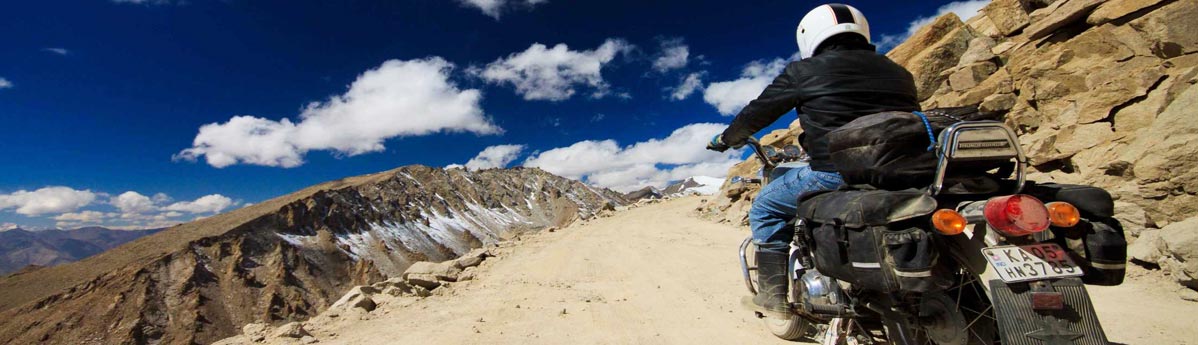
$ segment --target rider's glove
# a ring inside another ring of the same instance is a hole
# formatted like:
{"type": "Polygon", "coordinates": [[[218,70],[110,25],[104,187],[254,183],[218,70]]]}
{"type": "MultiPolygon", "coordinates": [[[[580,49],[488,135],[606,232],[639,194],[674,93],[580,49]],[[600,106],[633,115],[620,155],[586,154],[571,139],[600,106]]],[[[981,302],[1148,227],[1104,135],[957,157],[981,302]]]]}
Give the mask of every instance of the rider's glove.
{"type": "Polygon", "coordinates": [[[730,148],[730,145],[723,142],[722,134],[713,137],[706,147],[709,150],[720,152],[724,152],[730,148]]]}

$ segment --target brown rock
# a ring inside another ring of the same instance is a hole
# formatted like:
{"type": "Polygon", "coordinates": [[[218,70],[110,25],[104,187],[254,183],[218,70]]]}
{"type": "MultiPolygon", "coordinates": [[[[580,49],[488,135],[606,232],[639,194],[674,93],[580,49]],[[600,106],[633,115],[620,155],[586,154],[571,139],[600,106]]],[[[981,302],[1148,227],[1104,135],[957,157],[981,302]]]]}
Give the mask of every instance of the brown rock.
{"type": "Polygon", "coordinates": [[[1087,23],[1091,25],[1097,26],[1123,17],[1145,8],[1162,2],[1164,0],[1110,0],[1100,5],[1091,13],[1087,19],[1087,23]]]}
{"type": "Polygon", "coordinates": [[[1111,127],[1109,123],[1093,123],[1073,126],[1063,128],[1059,133],[1055,145],[1056,148],[1062,155],[1069,156],[1107,142],[1114,136],[1111,127]]]}
{"type": "Polygon", "coordinates": [[[983,13],[979,13],[965,23],[969,27],[976,33],[983,36],[992,37],[998,37],[1004,35],[997,27],[993,20],[983,13]]]}
{"type": "Polygon", "coordinates": [[[1161,230],[1153,230],[1143,231],[1128,248],[1128,258],[1152,265],[1158,265],[1158,263],[1163,257],[1167,249],[1166,244],[1160,235],[1161,230]]]}
{"type": "Polygon", "coordinates": [[[279,338],[293,338],[297,339],[312,335],[304,328],[304,324],[300,322],[290,322],[279,327],[272,335],[272,337],[279,338]]]}
{"type": "Polygon", "coordinates": [[[1000,94],[995,94],[985,98],[979,107],[979,110],[985,112],[999,112],[1011,110],[1015,105],[1018,100],[1014,94],[1008,93],[1004,93],[1000,94]]]}
{"type": "Polygon", "coordinates": [[[451,282],[457,280],[457,275],[461,273],[461,269],[456,267],[450,262],[435,263],[422,261],[413,264],[404,272],[403,277],[411,282],[412,275],[422,277],[431,276],[438,280],[449,281],[451,282]]]}
{"type": "Polygon", "coordinates": [[[262,323],[252,323],[245,325],[242,329],[242,334],[246,336],[250,341],[255,342],[259,342],[263,341],[268,334],[269,329],[269,325],[262,323]]]}
{"type": "Polygon", "coordinates": [[[1024,30],[1029,39],[1034,40],[1045,37],[1053,33],[1058,29],[1083,19],[1096,7],[1106,0],[1062,0],[1054,3],[1048,7],[1036,11],[1032,13],[1032,23],[1024,30]]]}
{"type": "Polygon", "coordinates": [[[963,54],[958,63],[958,66],[964,66],[975,63],[988,61],[996,57],[992,51],[996,44],[995,40],[986,36],[980,36],[970,41],[967,49],[963,54]]]}
{"type": "Polygon", "coordinates": [[[380,291],[370,286],[359,286],[352,289],[331,305],[329,309],[342,309],[359,308],[369,312],[375,309],[378,304],[369,296],[380,291]]]}
{"type": "Polygon", "coordinates": [[[907,66],[910,71],[910,65],[909,63],[911,59],[937,45],[942,39],[944,35],[965,26],[958,16],[950,13],[937,18],[931,23],[917,30],[914,34],[901,44],[892,49],[887,55],[889,58],[900,65],[907,66]]]}
{"type": "Polygon", "coordinates": [[[954,91],[966,91],[972,89],[988,78],[997,70],[997,66],[993,62],[984,61],[975,63],[965,66],[953,73],[948,78],[948,82],[954,91]]]}
{"type": "Polygon", "coordinates": [[[1010,36],[1018,32],[1030,24],[1030,19],[1029,14],[1020,0],[995,0],[982,10],[991,20],[997,28],[999,32],[1006,36],[1010,36]]]}
{"type": "Polygon", "coordinates": [[[1170,276],[1183,285],[1198,290],[1198,216],[1165,227],[1160,230],[1160,237],[1166,248],[1163,256],[1160,260],[1161,266],[1169,270],[1170,276]]]}
{"type": "Polygon", "coordinates": [[[1198,52],[1198,35],[1193,34],[1198,31],[1198,7],[1191,1],[1177,1],[1171,4],[1167,5],[1129,23],[1132,27],[1141,32],[1152,41],[1151,49],[1155,55],[1164,58],[1172,58],[1191,53],[1198,52]]]}
{"type": "MultiPolygon", "coordinates": [[[[925,49],[919,52],[904,63],[900,63],[911,72],[915,80],[920,101],[930,98],[947,78],[943,73],[957,65],[961,56],[968,48],[969,41],[974,38],[967,27],[957,25],[949,32],[940,32],[928,30],[920,30],[921,33],[941,38],[925,49]]],[[[941,17],[961,22],[956,16],[951,13],[941,17]]],[[[929,26],[924,29],[936,28],[936,26],[929,26]]]]}

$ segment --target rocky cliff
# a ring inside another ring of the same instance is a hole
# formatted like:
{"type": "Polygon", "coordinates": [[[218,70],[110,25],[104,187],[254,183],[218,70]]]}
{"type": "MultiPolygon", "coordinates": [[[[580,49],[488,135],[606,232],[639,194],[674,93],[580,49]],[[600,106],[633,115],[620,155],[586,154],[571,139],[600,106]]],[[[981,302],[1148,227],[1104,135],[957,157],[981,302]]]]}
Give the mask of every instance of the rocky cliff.
{"type": "MultiPolygon", "coordinates": [[[[937,18],[887,55],[914,73],[923,108],[979,105],[984,110],[1006,113],[1006,122],[1016,129],[1035,169],[1034,179],[1096,185],[1109,189],[1117,198],[1118,216],[1133,237],[1195,217],[1198,212],[1198,145],[1198,118],[1194,117],[1198,104],[1198,2],[1146,0],[995,0],[966,23],[952,13],[937,18]]],[[[1156,240],[1146,252],[1165,254],[1150,258],[1172,273],[1179,281],[1198,282],[1198,257],[1198,249],[1156,240]]],[[[709,216],[741,223],[757,187],[728,183],[706,209],[709,216]]],[[[771,133],[762,141],[779,146],[791,143],[800,130],[795,122],[790,129],[771,133]]],[[[734,167],[728,176],[750,176],[760,167],[751,160],[734,167]]],[[[1171,238],[1154,234],[1154,239],[1171,238]]]]}
{"type": "Polygon", "coordinates": [[[238,333],[242,325],[257,322],[273,323],[306,318],[331,305],[353,286],[402,274],[413,262],[448,260],[512,234],[571,223],[623,203],[618,193],[596,189],[533,168],[473,171],[412,166],[381,173],[333,181],[225,214],[177,226],[79,262],[8,276],[0,280],[0,343],[23,344],[41,343],[74,344],[157,343],[174,344],[207,343],[238,333]]]}

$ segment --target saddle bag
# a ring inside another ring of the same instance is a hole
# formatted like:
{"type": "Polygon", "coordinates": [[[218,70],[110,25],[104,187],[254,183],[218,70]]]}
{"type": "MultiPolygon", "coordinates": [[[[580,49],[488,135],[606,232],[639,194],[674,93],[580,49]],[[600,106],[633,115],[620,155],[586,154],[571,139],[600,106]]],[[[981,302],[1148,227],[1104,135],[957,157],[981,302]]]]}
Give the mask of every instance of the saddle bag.
{"type": "MultiPolygon", "coordinates": [[[[938,160],[935,151],[935,139],[942,130],[958,122],[995,119],[994,114],[978,112],[977,107],[961,107],[930,110],[922,113],[904,112],[885,112],[860,117],[828,133],[830,159],[848,185],[868,185],[881,189],[896,190],[925,187],[932,183],[938,160]]],[[[955,169],[969,173],[981,173],[997,167],[991,163],[984,166],[972,167],[968,163],[956,165],[955,169]]]]}
{"type": "Polygon", "coordinates": [[[935,236],[917,225],[924,223],[919,220],[936,210],[937,201],[924,193],[914,190],[896,191],[874,190],[840,190],[801,196],[798,209],[799,225],[795,236],[803,236],[813,254],[816,269],[823,274],[868,290],[887,292],[923,292],[935,290],[943,286],[940,282],[942,266],[938,264],[940,255],[935,236]]]}
{"type": "Polygon", "coordinates": [[[1046,202],[1061,201],[1069,203],[1077,207],[1083,219],[1075,226],[1068,228],[1052,227],[1055,242],[1068,249],[1085,273],[1083,280],[1086,284],[1109,286],[1122,284],[1125,274],[1128,244],[1121,224],[1114,217],[1114,203],[1110,193],[1101,188],[1090,186],[1047,183],[1043,184],[1028,183],[1024,192],[1046,202]]]}

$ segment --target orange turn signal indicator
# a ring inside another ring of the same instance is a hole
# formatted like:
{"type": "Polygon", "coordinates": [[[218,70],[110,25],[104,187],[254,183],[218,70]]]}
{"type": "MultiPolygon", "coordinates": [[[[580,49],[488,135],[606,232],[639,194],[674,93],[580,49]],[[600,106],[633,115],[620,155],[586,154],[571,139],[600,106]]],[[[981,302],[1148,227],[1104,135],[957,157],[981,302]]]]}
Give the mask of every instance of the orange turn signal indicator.
{"type": "Polygon", "coordinates": [[[963,233],[967,225],[967,220],[959,213],[950,209],[940,209],[933,213],[931,220],[935,229],[942,234],[951,236],[963,233]]]}
{"type": "Polygon", "coordinates": [[[1072,227],[1076,225],[1080,222],[1080,213],[1076,207],[1066,202],[1050,202],[1045,205],[1049,212],[1049,217],[1052,225],[1058,227],[1072,227]]]}

